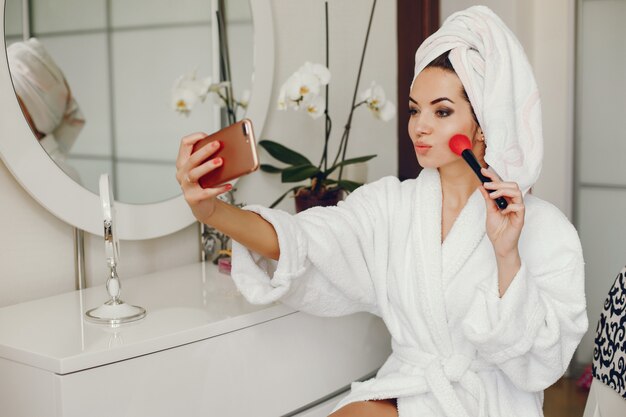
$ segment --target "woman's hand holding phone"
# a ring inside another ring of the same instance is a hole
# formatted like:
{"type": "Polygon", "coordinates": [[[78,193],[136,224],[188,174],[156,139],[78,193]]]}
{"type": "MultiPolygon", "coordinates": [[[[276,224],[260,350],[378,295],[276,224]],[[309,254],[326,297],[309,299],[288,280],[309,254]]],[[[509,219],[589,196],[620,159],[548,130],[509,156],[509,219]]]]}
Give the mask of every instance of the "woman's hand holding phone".
{"type": "Polygon", "coordinates": [[[198,182],[201,177],[209,173],[222,166],[224,162],[221,157],[211,158],[220,148],[220,141],[211,142],[193,152],[195,144],[209,136],[204,133],[195,133],[182,138],[176,163],[176,178],[180,185],[185,199],[192,210],[195,217],[201,222],[206,223],[215,210],[216,202],[216,197],[232,189],[232,184],[227,184],[211,188],[202,188],[198,182]]]}
{"type": "Polygon", "coordinates": [[[258,159],[256,155],[255,142],[251,122],[246,119],[221,130],[210,136],[204,133],[195,133],[182,138],[176,163],[176,177],[183,191],[184,197],[196,218],[201,222],[210,225],[256,253],[271,259],[278,260],[280,255],[277,233],[272,225],[256,213],[220,201],[216,197],[232,188],[228,181],[254,171],[258,166],[258,159]]]}

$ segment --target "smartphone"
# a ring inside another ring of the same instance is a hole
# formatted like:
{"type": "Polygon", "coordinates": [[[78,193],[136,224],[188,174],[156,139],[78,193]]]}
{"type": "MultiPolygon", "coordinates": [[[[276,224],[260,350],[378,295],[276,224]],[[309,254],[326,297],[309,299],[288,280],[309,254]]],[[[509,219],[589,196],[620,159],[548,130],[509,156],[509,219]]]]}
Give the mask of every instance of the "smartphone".
{"type": "Polygon", "coordinates": [[[214,170],[201,177],[198,181],[202,188],[209,188],[218,186],[252,172],[258,169],[259,165],[256,149],[256,142],[253,130],[252,123],[249,119],[244,119],[220,130],[195,144],[192,153],[206,145],[214,141],[219,141],[221,146],[209,159],[220,157],[223,159],[223,164],[214,170]]]}

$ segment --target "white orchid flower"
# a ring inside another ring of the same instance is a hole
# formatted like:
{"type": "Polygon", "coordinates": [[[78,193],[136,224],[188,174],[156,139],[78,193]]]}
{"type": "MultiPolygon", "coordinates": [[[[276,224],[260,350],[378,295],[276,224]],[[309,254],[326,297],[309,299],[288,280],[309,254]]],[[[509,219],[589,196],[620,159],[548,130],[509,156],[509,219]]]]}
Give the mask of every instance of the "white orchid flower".
{"type": "Polygon", "coordinates": [[[226,107],[227,105],[225,99],[227,95],[226,91],[227,92],[230,87],[230,81],[223,81],[223,82],[211,84],[208,90],[209,93],[213,93],[212,96],[212,103],[217,106],[222,107],[226,107]]]}
{"type": "Polygon", "coordinates": [[[214,93],[218,93],[230,87],[230,82],[228,81],[224,81],[219,83],[210,84],[208,91],[214,93]]]}
{"type": "Polygon", "coordinates": [[[285,85],[281,86],[281,87],[279,91],[278,102],[278,110],[286,110],[287,108],[286,95],[286,87],[285,85]]]}
{"type": "Polygon", "coordinates": [[[307,105],[306,109],[308,114],[314,119],[321,117],[324,113],[325,109],[325,101],[323,97],[317,96],[309,103],[307,105]]]}
{"type": "Polygon", "coordinates": [[[395,116],[396,108],[392,102],[386,100],[385,92],[382,87],[373,82],[369,88],[360,94],[361,101],[365,102],[370,110],[371,110],[374,116],[384,121],[389,121],[395,116]]]}
{"type": "Polygon", "coordinates": [[[173,106],[174,110],[181,114],[188,115],[191,111],[198,100],[198,96],[190,90],[184,89],[179,89],[174,92],[172,98],[173,106]]]}
{"type": "Polygon", "coordinates": [[[244,90],[239,100],[236,100],[236,104],[235,108],[236,116],[237,120],[240,120],[245,116],[246,110],[248,107],[249,102],[251,94],[250,90],[244,90]]]}
{"type": "Polygon", "coordinates": [[[378,85],[374,82],[372,82],[370,88],[362,92],[360,96],[361,101],[365,101],[370,108],[375,107],[383,106],[386,100],[385,93],[381,86],[378,85]]]}
{"type": "Polygon", "coordinates": [[[319,81],[321,85],[327,85],[330,81],[331,75],[329,69],[324,65],[307,62],[299,69],[299,72],[313,74],[319,81]]]}
{"type": "Polygon", "coordinates": [[[188,115],[198,101],[204,101],[212,85],[211,78],[209,77],[199,80],[196,77],[196,70],[182,76],[175,80],[172,90],[172,105],[174,110],[182,114],[188,115]]]}
{"type": "Polygon", "coordinates": [[[318,78],[314,74],[305,72],[296,72],[286,81],[286,88],[287,104],[299,110],[301,104],[305,104],[310,102],[319,95],[321,85],[318,78]]]}
{"type": "Polygon", "coordinates": [[[251,96],[251,91],[249,90],[244,90],[241,97],[239,101],[239,105],[244,108],[244,109],[248,107],[250,98],[251,96]]]}
{"type": "Polygon", "coordinates": [[[384,105],[380,108],[379,112],[374,114],[381,119],[381,120],[386,122],[394,118],[394,117],[396,113],[396,106],[390,101],[386,101],[384,105]]]}
{"type": "Polygon", "coordinates": [[[281,90],[284,95],[284,100],[286,107],[291,107],[297,110],[298,109],[303,96],[302,93],[308,94],[309,90],[306,87],[302,86],[301,80],[299,74],[300,73],[294,73],[289,77],[285,83],[281,88],[281,90]]]}
{"type": "MultiPolygon", "coordinates": [[[[281,87],[278,99],[278,110],[284,110],[290,107],[298,110],[303,106],[308,109],[308,105],[314,102],[319,95],[321,87],[329,83],[330,79],[330,72],[324,65],[305,62],[297,71],[293,73],[281,87]]],[[[319,107],[318,105],[313,107],[319,107]]]]}

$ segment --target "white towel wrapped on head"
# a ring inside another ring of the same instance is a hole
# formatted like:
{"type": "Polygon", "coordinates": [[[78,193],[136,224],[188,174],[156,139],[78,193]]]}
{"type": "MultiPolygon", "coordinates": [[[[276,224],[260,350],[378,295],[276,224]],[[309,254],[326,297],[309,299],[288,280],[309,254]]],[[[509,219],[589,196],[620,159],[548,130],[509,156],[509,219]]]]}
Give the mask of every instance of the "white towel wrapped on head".
{"type": "Polygon", "coordinates": [[[543,143],[540,98],[536,82],[531,67],[520,43],[510,30],[495,13],[485,6],[475,6],[451,15],[438,31],[425,40],[416,52],[415,63],[415,78],[432,60],[449,50],[449,58],[466,91],[485,136],[486,150],[485,160],[504,180],[517,182],[526,193],[539,177],[543,156],[543,143]]]}
{"type": "Polygon", "coordinates": [[[37,131],[45,135],[52,135],[63,154],[67,153],[76,139],[85,122],[84,118],[72,94],[69,86],[61,70],[39,41],[35,38],[31,38],[25,41],[13,43],[7,49],[8,61],[15,90],[31,117],[37,131]]]}

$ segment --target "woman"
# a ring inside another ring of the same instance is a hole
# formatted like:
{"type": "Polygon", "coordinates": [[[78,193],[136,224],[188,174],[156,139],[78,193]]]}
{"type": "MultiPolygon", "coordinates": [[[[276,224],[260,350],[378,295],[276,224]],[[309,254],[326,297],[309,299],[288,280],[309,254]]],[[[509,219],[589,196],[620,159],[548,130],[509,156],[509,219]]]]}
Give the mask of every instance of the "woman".
{"type": "Polygon", "coordinates": [[[177,177],[196,218],[233,237],[233,279],[250,302],[265,303],[280,299],[287,304],[313,314],[328,316],[367,311],[382,317],[391,333],[393,353],[372,380],[353,384],[351,393],[337,405],[332,417],[362,416],[509,416],[542,417],[542,391],[562,376],[587,326],[583,285],[584,271],[581,246],[575,229],[555,207],[527,193],[539,175],[542,153],[541,122],[536,84],[521,46],[498,17],[485,7],[474,7],[449,17],[440,30],[424,42],[416,53],[416,74],[409,96],[409,131],[419,163],[425,168],[415,180],[400,182],[391,176],[359,188],[337,207],[311,209],[295,216],[254,205],[241,210],[214,199],[229,187],[202,190],[195,181],[222,163],[218,158],[202,163],[215,149],[202,149],[191,156],[191,146],[205,134],[191,135],[183,139],[177,163],[177,177]],[[448,148],[449,137],[459,133],[467,135],[478,158],[492,167],[482,173],[492,180],[483,187],[466,163],[448,148]],[[509,202],[507,209],[500,211],[493,200],[503,195],[509,202]]]}
{"type": "Polygon", "coordinates": [[[85,123],[82,113],[61,70],[41,43],[35,38],[31,38],[25,41],[12,43],[7,49],[7,56],[18,101],[28,123],[39,142],[48,154],[60,168],[77,182],[81,182],[78,172],[66,161],[69,152],[85,123]]]}

